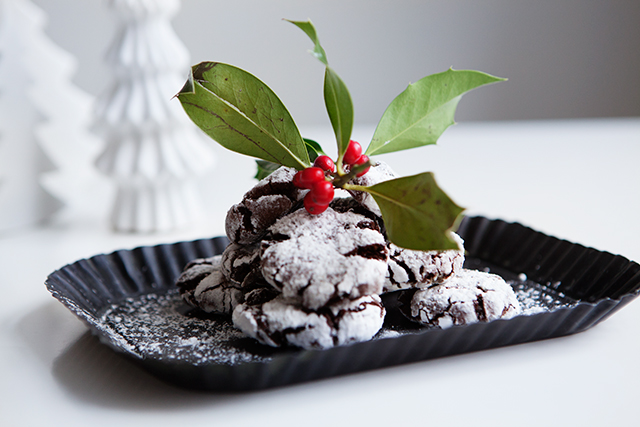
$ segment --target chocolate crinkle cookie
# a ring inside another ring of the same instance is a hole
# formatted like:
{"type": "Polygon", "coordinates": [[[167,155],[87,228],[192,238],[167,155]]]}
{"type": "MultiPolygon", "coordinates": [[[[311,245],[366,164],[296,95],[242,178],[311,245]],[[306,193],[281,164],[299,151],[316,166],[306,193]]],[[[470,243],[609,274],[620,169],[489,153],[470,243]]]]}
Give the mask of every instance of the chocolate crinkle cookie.
{"type": "Polygon", "coordinates": [[[303,208],[280,219],[269,229],[270,233],[262,242],[261,269],[264,279],[283,293],[284,297],[297,300],[305,308],[318,309],[330,303],[343,299],[353,299],[382,292],[387,265],[388,251],[385,238],[374,221],[364,216],[348,211],[340,214],[329,207],[322,215],[311,215],[303,208]]]}
{"type": "Polygon", "coordinates": [[[388,292],[402,289],[419,288],[426,288],[435,283],[441,282],[451,277],[463,268],[464,254],[462,238],[452,232],[454,239],[458,242],[460,250],[432,251],[419,251],[400,248],[389,242],[389,255],[388,268],[384,286],[384,292],[388,292]]]}
{"type": "Polygon", "coordinates": [[[275,297],[279,292],[266,282],[262,277],[259,271],[259,247],[230,244],[222,254],[209,258],[197,259],[187,264],[176,283],[179,288],[182,299],[188,304],[209,313],[225,315],[230,315],[238,304],[242,303],[249,299],[253,301],[267,301],[275,297]]]}
{"type": "Polygon", "coordinates": [[[344,299],[324,307],[320,310],[308,310],[298,302],[281,295],[265,303],[256,305],[244,304],[238,306],[233,313],[233,324],[246,334],[264,344],[276,347],[290,345],[310,349],[324,349],[356,342],[370,340],[380,329],[384,319],[385,311],[378,295],[363,296],[354,300],[344,299]]]}
{"type": "Polygon", "coordinates": [[[293,185],[292,181],[296,172],[295,168],[281,167],[267,177],[258,182],[258,184],[245,194],[241,202],[231,207],[227,214],[225,224],[225,230],[228,237],[232,242],[240,244],[250,244],[259,239],[276,220],[292,210],[297,203],[302,200],[308,190],[302,190],[293,185]]]}
{"type": "Polygon", "coordinates": [[[428,325],[442,328],[479,322],[485,322],[503,318],[511,318],[521,312],[521,307],[511,286],[499,276],[493,274],[472,270],[463,269],[448,280],[425,289],[419,289],[411,296],[410,291],[400,299],[404,300],[402,312],[411,320],[428,325]]]}
{"type": "Polygon", "coordinates": [[[223,314],[230,314],[237,305],[245,300],[240,287],[226,278],[221,270],[222,256],[218,255],[210,258],[198,259],[191,262],[185,267],[177,282],[183,300],[191,306],[199,308],[208,313],[223,314]]]}

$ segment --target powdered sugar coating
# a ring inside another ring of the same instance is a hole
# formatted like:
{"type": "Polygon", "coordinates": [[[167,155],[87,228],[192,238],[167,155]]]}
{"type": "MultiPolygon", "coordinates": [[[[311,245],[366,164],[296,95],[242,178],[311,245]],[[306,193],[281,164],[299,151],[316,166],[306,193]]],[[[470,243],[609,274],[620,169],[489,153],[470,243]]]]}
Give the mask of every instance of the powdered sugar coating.
{"type": "Polygon", "coordinates": [[[418,251],[400,248],[389,242],[389,257],[387,275],[385,279],[384,292],[413,288],[424,288],[447,279],[463,268],[464,258],[463,241],[457,234],[451,233],[460,246],[461,250],[432,251],[418,251]]]}
{"type": "MultiPolygon", "coordinates": [[[[361,186],[371,186],[397,177],[394,171],[385,162],[377,161],[364,176],[353,178],[350,183],[361,186]]],[[[369,193],[358,191],[350,191],[353,198],[376,215],[382,216],[380,209],[374,199],[369,193]]]]}
{"type": "Polygon", "coordinates": [[[232,242],[243,244],[253,243],[261,237],[269,226],[273,224],[276,220],[291,210],[298,201],[302,200],[307,191],[299,189],[293,185],[292,181],[296,172],[295,168],[281,167],[262,180],[243,196],[243,200],[230,208],[226,216],[225,229],[227,236],[232,242]]]}
{"type": "Polygon", "coordinates": [[[455,325],[461,325],[484,321],[490,321],[501,318],[511,318],[521,312],[520,305],[512,288],[499,276],[493,274],[472,270],[463,269],[450,279],[429,288],[416,291],[411,301],[410,314],[412,319],[421,323],[439,327],[443,329],[455,325]]]}
{"type": "Polygon", "coordinates": [[[278,220],[270,229],[271,240],[262,241],[261,270],[266,281],[281,291],[286,298],[296,299],[306,308],[317,309],[341,298],[355,299],[365,295],[377,294],[382,291],[387,264],[388,253],[384,236],[380,232],[375,221],[353,212],[339,213],[329,207],[323,214],[314,216],[301,209],[278,220]]]}
{"type": "Polygon", "coordinates": [[[275,347],[291,345],[309,349],[324,349],[356,342],[369,340],[382,328],[385,312],[378,295],[371,295],[352,300],[344,299],[317,311],[305,309],[297,301],[280,296],[264,304],[251,306],[247,304],[240,305],[233,311],[233,324],[247,335],[256,339],[262,343],[275,347]]]}

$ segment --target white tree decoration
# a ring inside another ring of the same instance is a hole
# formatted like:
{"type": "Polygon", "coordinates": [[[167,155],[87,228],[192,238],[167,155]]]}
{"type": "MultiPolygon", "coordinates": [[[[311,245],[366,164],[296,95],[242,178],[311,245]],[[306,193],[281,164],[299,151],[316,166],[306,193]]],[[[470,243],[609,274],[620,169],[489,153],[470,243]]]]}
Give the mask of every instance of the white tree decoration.
{"type": "Polygon", "coordinates": [[[176,99],[172,99],[186,81],[189,64],[188,52],[171,27],[170,20],[180,7],[179,0],[111,0],[111,4],[120,21],[120,28],[107,56],[107,62],[114,69],[115,80],[110,90],[98,100],[96,111],[98,132],[105,138],[106,146],[96,163],[99,169],[114,180],[117,186],[117,194],[111,217],[112,226],[118,231],[141,232],[166,231],[186,225],[202,215],[195,179],[213,164],[213,150],[202,133],[192,124],[176,99]]]}
{"type": "Polygon", "coordinates": [[[0,231],[33,223],[48,218],[63,205],[59,198],[52,195],[42,182],[42,178],[51,178],[47,173],[55,169],[52,159],[64,157],[71,161],[79,160],[68,158],[65,148],[76,143],[84,143],[83,137],[92,138],[88,132],[83,134],[90,116],[86,113],[92,102],[89,97],[71,84],[71,76],[75,69],[75,61],[69,54],[52,43],[46,36],[43,29],[46,19],[45,13],[27,0],[0,0],[0,231]]]}

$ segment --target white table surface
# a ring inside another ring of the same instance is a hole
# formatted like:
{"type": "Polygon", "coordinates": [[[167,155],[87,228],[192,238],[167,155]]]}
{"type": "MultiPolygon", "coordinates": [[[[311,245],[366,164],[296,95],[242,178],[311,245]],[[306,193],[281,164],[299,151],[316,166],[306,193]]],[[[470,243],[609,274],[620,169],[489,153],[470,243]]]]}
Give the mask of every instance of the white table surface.
{"type": "MultiPolygon", "coordinates": [[[[640,425],[640,415],[636,408],[640,393],[640,303],[636,300],[593,329],[573,336],[462,355],[259,392],[230,394],[193,392],[165,384],[99,343],[80,321],[49,295],[43,284],[48,273],[81,258],[118,249],[222,234],[225,210],[252,185],[253,161],[217,148],[218,162],[204,189],[208,210],[207,219],[191,229],[164,235],[122,235],[110,233],[105,221],[106,195],[96,190],[86,196],[86,210],[62,213],[51,225],[0,233],[0,375],[0,424],[4,426],[83,425],[116,426],[143,425],[164,426],[225,425],[406,425],[640,425]]],[[[521,222],[543,232],[640,261],[640,194],[640,118],[537,122],[462,123],[446,131],[438,145],[379,157],[404,176],[432,169],[444,189],[470,213],[521,222]]],[[[331,133],[326,129],[303,129],[304,135],[332,146],[331,133]]],[[[354,137],[365,143],[372,134],[373,127],[356,127],[354,137]]]]}

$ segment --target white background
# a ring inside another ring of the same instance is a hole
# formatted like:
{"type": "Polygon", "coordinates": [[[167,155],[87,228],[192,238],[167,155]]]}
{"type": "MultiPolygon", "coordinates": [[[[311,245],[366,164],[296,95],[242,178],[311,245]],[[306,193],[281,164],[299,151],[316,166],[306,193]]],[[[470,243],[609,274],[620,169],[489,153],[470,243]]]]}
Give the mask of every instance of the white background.
{"type": "MultiPolygon", "coordinates": [[[[175,30],[191,52],[194,63],[206,60],[225,62],[244,68],[265,81],[281,98],[299,125],[328,124],[321,95],[323,67],[306,52],[312,46],[306,35],[281,19],[313,20],[331,65],[347,84],[354,98],[356,121],[360,123],[377,123],[388,103],[411,82],[448,68],[474,69],[509,78],[509,82],[469,94],[459,109],[458,120],[549,119],[583,117],[640,116],[640,85],[636,84],[640,65],[640,3],[633,0],[565,0],[561,1],[477,0],[184,0],[180,11],[173,21],[175,30]]],[[[77,83],[91,94],[102,93],[111,77],[101,61],[114,33],[113,18],[106,1],[58,0],[33,0],[51,16],[47,31],[55,42],[79,59],[77,83]]]]}

